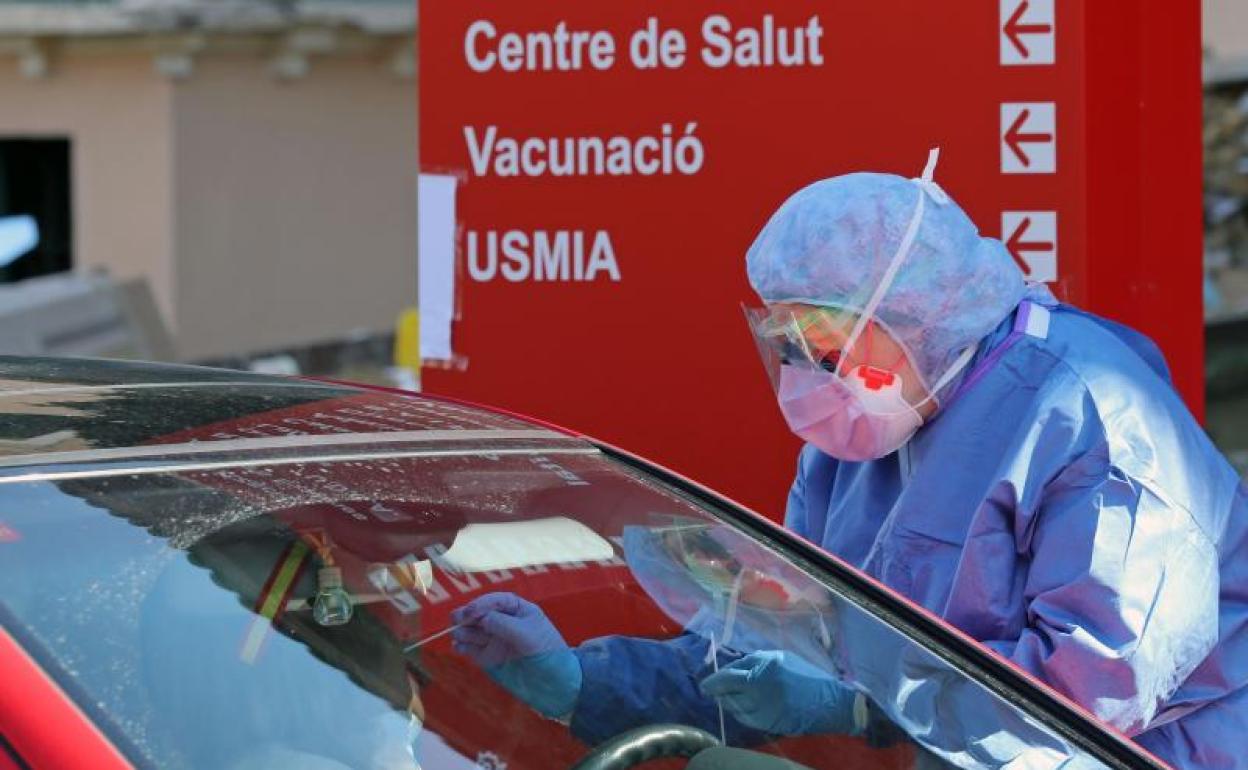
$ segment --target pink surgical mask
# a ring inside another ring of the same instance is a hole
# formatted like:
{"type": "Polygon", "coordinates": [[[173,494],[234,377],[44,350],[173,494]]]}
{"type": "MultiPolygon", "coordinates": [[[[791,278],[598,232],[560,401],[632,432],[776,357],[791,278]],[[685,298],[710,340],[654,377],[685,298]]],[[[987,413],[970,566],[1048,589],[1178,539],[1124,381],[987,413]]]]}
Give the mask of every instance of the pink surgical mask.
{"type": "Polygon", "coordinates": [[[871,389],[861,376],[861,366],[844,378],[827,371],[800,367],[782,366],[778,391],[779,406],[790,428],[795,434],[832,456],[845,461],[863,461],[883,457],[895,451],[908,441],[923,423],[922,416],[901,397],[901,377],[895,374],[890,385],[871,389]]]}

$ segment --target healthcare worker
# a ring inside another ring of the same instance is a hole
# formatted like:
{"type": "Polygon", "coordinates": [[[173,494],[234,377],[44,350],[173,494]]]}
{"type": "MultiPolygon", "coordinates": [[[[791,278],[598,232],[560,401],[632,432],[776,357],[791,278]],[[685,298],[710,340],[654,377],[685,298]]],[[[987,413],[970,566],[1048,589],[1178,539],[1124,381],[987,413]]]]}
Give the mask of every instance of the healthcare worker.
{"type": "MultiPolygon", "coordinates": [[[[1059,302],[1041,285],[1029,285],[1002,242],[984,236],[933,179],[936,152],[921,178],[851,173],[798,190],[771,218],[746,255],[749,280],[766,307],[746,312],[787,424],[806,443],[788,501],[785,526],[885,583],[1041,679],[1177,768],[1248,768],[1248,551],[1248,509],[1244,487],[1177,396],[1159,350],[1140,333],[1059,302]]],[[[739,724],[768,732],[862,732],[851,698],[836,681],[785,657],[760,651],[729,662],[719,674],[699,672],[696,652],[679,668],[685,636],[665,643],[609,638],[570,651],[538,609],[514,597],[493,595],[461,608],[457,647],[491,668],[481,653],[492,649],[516,685],[520,670],[546,672],[544,712],[578,724],[578,712],[609,692],[617,709],[654,702],[661,686],[681,687],[676,669],[696,677],[702,694],[718,697],[739,724]]]]}

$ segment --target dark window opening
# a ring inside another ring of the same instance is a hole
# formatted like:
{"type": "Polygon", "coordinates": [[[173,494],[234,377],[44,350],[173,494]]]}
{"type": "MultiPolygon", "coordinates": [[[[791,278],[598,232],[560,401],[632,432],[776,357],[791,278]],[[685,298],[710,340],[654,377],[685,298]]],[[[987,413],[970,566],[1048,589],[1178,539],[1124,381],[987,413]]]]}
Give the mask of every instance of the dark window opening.
{"type": "Polygon", "coordinates": [[[0,258],[0,283],[65,271],[72,267],[72,233],[70,143],[69,139],[0,139],[0,218],[18,215],[31,215],[39,229],[39,243],[30,251],[5,264],[5,259],[0,258]]]}

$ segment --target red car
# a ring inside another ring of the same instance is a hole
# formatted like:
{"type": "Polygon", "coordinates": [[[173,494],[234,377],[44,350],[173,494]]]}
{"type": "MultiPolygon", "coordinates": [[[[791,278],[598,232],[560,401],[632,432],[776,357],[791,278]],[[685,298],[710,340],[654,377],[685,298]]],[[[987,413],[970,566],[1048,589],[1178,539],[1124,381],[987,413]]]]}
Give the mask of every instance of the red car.
{"type": "Polygon", "coordinates": [[[733,503],[617,449],[519,417],[428,396],[198,368],[81,360],[0,358],[0,768],[427,768],[431,770],[666,767],[725,768],[1091,767],[1156,768],[1163,766],[986,650],[825,553],[733,503]],[[540,606],[570,645],[610,635],[663,646],[693,635],[725,651],[782,650],[823,668],[858,693],[863,716],[877,725],[868,735],[760,735],[736,741],[717,703],[688,704],[700,717],[680,724],[653,719],[689,693],[651,682],[646,698],[594,725],[575,712],[564,720],[541,717],[451,647],[450,612],[494,590],[515,593],[540,606]]]}

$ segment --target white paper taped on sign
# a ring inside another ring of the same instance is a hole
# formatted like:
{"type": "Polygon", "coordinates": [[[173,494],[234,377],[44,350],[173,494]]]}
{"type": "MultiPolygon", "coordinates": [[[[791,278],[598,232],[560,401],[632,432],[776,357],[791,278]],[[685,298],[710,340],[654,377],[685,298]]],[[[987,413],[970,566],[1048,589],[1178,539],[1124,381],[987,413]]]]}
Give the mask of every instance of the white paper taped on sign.
{"type": "Polygon", "coordinates": [[[420,317],[420,351],[422,359],[448,360],[452,358],[451,334],[454,306],[456,216],[455,197],[457,180],[454,176],[420,174],[418,189],[418,297],[420,317]]]}
{"type": "Polygon", "coordinates": [[[552,517],[532,521],[472,524],[459,531],[452,546],[444,553],[443,560],[450,568],[464,572],[482,572],[572,562],[606,561],[615,555],[609,542],[580,522],[564,517],[552,517]]]}

